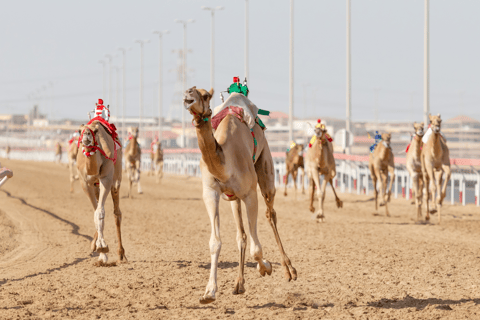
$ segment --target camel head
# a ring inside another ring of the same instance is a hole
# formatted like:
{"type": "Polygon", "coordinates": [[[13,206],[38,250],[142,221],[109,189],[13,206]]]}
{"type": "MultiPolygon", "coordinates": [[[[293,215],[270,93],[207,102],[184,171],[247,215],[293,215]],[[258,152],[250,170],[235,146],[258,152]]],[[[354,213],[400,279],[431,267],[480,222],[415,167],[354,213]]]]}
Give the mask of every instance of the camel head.
{"type": "Polygon", "coordinates": [[[420,123],[414,122],[413,126],[416,134],[417,135],[421,137],[424,135],[424,123],[422,122],[420,123]]]}
{"type": "Polygon", "coordinates": [[[439,133],[441,129],[441,122],[442,122],[440,114],[439,114],[436,116],[429,115],[430,122],[432,131],[435,133],[439,133]]]}
{"type": "Polygon", "coordinates": [[[317,139],[321,140],[325,138],[327,131],[326,126],[323,124],[318,124],[314,129],[315,134],[317,138],[317,139]]]}
{"type": "Polygon", "coordinates": [[[80,135],[82,139],[81,142],[84,146],[93,146],[94,143],[94,139],[93,135],[94,133],[95,135],[97,129],[95,128],[89,128],[92,130],[85,130],[86,126],[82,124],[79,129],[80,135]],[[81,134],[83,131],[83,137],[81,134]]]}
{"type": "Polygon", "coordinates": [[[199,115],[201,117],[208,114],[210,109],[209,104],[215,90],[212,87],[209,92],[204,89],[197,89],[195,86],[186,90],[183,98],[184,106],[191,114],[195,116],[199,115]]]}
{"type": "Polygon", "coordinates": [[[391,148],[391,133],[383,133],[382,135],[382,139],[383,143],[387,146],[385,147],[391,148]]]}

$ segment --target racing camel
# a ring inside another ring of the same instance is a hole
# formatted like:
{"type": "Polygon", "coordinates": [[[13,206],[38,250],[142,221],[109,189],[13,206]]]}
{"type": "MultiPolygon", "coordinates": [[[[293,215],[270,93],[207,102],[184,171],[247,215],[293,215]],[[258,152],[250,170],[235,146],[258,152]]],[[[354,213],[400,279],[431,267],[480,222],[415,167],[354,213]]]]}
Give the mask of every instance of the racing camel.
{"type": "Polygon", "coordinates": [[[122,213],[120,209],[120,190],[122,175],[122,158],[121,145],[114,140],[101,123],[94,120],[91,124],[80,126],[81,135],[78,143],[79,147],[79,151],[77,155],[77,166],[82,187],[92,204],[94,209],[94,219],[96,230],[94,237],[91,243],[91,250],[99,253],[99,263],[107,263],[108,259],[107,255],[109,248],[104,238],[104,225],[105,211],[104,207],[109,191],[113,199],[119,259],[125,258],[125,251],[122,245],[121,228],[122,213]]]}
{"type": "Polygon", "coordinates": [[[322,124],[318,124],[315,128],[315,134],[309,145],[306,156],[306,162],[307,172],[310,183],[310,211],[314,213],[315,209],[313,206],[315,189],[316,188],[319,205],[318,212],[313,216],[318,221],[323,222],[325,218],[324,211],[324,202],[327,183],[330,183],[335,197],[337,208],[343,208],[343,202],[338,197],[335,191],[332,181],[336,174],[336,169],[335,160],[333,156],[333,146],[330,138],[327,133],[326,127],[322,124]],[[321,187],[320,186],[319,175],[323,175],[324,178],[321,187]]]}
{"type": "Polygon", "coordinates": [[[155,171],[156,183],[160,183],[160,181],[163,177],[163,162],[164,164],[163,157],[163,152],[161,144],[161,141],[156,141],[152,149],[153,156],[152,163],[155,169],[155,171]]]}
{"type": "Polygon", "coordinates": [[[141,151],[141,149],[137,139],[138,139],[139,130],[138,127],[132,127],[128,129],[131,134],[131,137],[125,149],[125,158],[127,174],[129,181],[128,197],[133,199],[132,190],[132,184],[137,183],[137,190],[139,194],[143,194],[140,182],[141,151]]]}
{"type": "Polygon", "coordinates": [[[390,200],[393,183],[395,180],[394,156],[390,145],[391,139],[391,133],[385,133],[381,135],[381,141],[376,146],[373,152],[370,153],[369,158],[369,168],[373,183],[374,196],[375,200],[375,209],[378,210],[378,201],[377,180],[379,181],[380,201],[380,206],[385,206],[385,210],[386,216],[390,216],[388,209],[388,203],[390,200]],[[388,174],[389,172],[391,177],[389,188],[387,190],[388,174]]]}
{"type": "Polygon", "coordinates": [[[449,150],[446,143],[446,139],[441,135],[441,117],[439,113],[437,116],[429,115],[430,123],[430,132],[427,131],[426,137],[422,151],[421,157],[422,165],[422,172],[425,180],[426,194],[428,199],[426,201],[426,220],[430,220],[430,213],[436,212],[438,207],[438,223],[441,223],[441,209],[446,193],[446,188],[451,176],[450,160],[449,155],[449,150]],[[429,201],[431,196],[433,204],[433,209],[430,211],[429,201]],[[443,173],[445,173],[445,179],[442,186],[443,173]],[[436,192],[437,194],[436,200],[434,199],[436,192]]]}
{"type": "Polygon", "coordinates": [[[77,156],[78,150],[78,144],[79,134],[80,133],[76,132],[73,136],[69,141],[67,156],[68,160],[68,165],[70,173],[70,182],[71,186],[70,191],[72,194],[74,191],[74,181],[79,179],[76,163],[77,156]]]}
{"type": "Polygon", "coordinates": [[[193,116],[193,120],[202,156],[200,166],[202,174],[203,194],[204,202],[211,221],[212,231],[209,244],[211,257],[211,266],[210,277],[205,293],[200,299],[200,303],[205,304],[210,303],[216,300],[217,287],[217,267],[221,246],[219,214],[219,203],[220,197],[231,202],[232,209],[237,227],[237,244],[240,252],[239,271],[233,294],[243,294],[245,290],[244,270],[245,260],[246,241],[247,237],[243,227],[241,207],[241,200],[246,207],[250,236],[250,253],[258,263],[257,268],[261,275],[272,274],[272,264],[263,258],[262,248],[257,235],[257,219],[258,211],[257,182],[267,207],[266,216],[273,230],[281,254],[286,280],[296,280],[297,274],[283,248],[277,229],[277,216],[273,207],[275,194],[274,169],[272,157],[263,131],[256,116],[258,110],[249,99],[240,93],[232,93],[225,103],[217,108],[218,114],[212,119],[212,112],[209,106],[210,100],[213,94],[213,88],[209,91],[192,87],[184,92],[184,106],[193,116]],[[212,120],[216,120],[216,129],[213,134],[212,120]],[[221,111],[218,109],[225,106],[221,111]]]}
{"type": "Polygon", "coordinates": [[[302,171],[302,179],[301,177],[302,185],[302,194],[305,194],[304,185],[305,169],[304,164],[303,149],[303,145],[300,145],[293,142],[290,147],[290,149],[287,153],[286,158],[286,170],[285,185],[284,196],[287,196],[287,189],[288,179],[289,175],[292,175],[294,186],[295,197],[296,197],[297,185],[297,178],[298,172],[301,167],[302,171]]]}
{"type": "Polygon", "coordinates": [[[417,221],[422,218],[421,208],[422,204],[422,196],[424,181],[424,177],[422,173],[422,165],[421,156],[423,144],[422,139],[424,135],[424,123],[416,123],[416,121],[413,125],[415,132],[415,134],[408,148],[406,159],[406,166],[412,180],[413,189],[413,193],[415,197],[415,203],[417,210],[417,221]]]}

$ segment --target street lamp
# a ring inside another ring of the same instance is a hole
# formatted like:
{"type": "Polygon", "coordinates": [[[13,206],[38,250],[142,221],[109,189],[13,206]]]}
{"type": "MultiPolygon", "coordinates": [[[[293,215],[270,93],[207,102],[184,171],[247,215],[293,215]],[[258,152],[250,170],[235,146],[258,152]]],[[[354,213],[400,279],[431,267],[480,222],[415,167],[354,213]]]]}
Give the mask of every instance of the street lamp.
{"type": "Polygon", "coordinates": [[[141,52],[140,53],[140,87],[139,106],[140,110],[139,127],[139,134],[140,134],[142,122],[143,112],[143,54],[144,44],[148,43],[151,41],[147,39],[144,40],[135,40],[135,43],[139,43],[140,45],[141,52]]]}
{"type": "MultiPolygon", "coordinates": [[[[183,88],[183,94],[186,90],[186,85],[187,87],[186,78],[186,59],[187,47],[186,38],[187,24],[189,23],[193,23],[196,21],[192,19],[190,19],[185,21],[183,20],[175,19],[175,22],[183,24],[184,30],[183,43],[184,41],[183,56],[182,78],[183,82],[182,86],[183,88]]],[[[185,148],[186,146],[185,125],[185,108],[181,107],[182,113],[182,145],[181,147],[185,148]]]]}
{"type": "MultiPolygon", "coordinates": [[[[214,29],[215,31],[214,24],[214,19],[215,11],[218,10],[222,10],[225,8],[222,6],[218,6],[215,8],[208,7],[202,6],[201,9],[211,11],[211,18],[212,16],[211,23],[211,68],[210,72],[211,88],[214,88],[215,84],[214,79],[214,29]]],[[[210,101],[212,106],[215,106],[215,100],[214,96],[213,96],[210,101]]]]}
{"type": "Polygon", "coordinates": [[[126,51],[130,51],[131,47],[127,48],[122,48],[120,47],[116,49],[122,52],[123,59],[122,64],[122,110],[123,108],[122,117],[122,130],[121,128],[122,133],[122,137],[124,140],[125,136],[125,123],[126,103],[126,51]]]}
{"type": "MultiPolygon", "coordinates": [[[[117,66],[116,66],[111,67],[115,70],[116,74],[116,85],[115,100],[115,104],[117,112],[115,113],[116,119],[118,119],[118,115],[120,114],[118,106],[119,106],[119,104],[120,96],[119,98],[120,92],[119,88],[120,78],[120,72],[121,68],[117,66]]],[[[112,111],[111,117],[112,116],[114,115],[112,111]]]]}
{"type": "Polygon", "coordinates": [[[158,91],[158,107],[159,123],[158,134],[159,140],[161,143],[162,139],[162,122],[163,96],[163,90],[162,92],[163,87],[162,66],[162,55],[163,51],[162,42],[162,36],[169,33],[169,30],[159,31],[154,30],[152,34],[158,34],[159,38],[159,79],[158,86],[159,84],[158,91]]]}
{"type": "Polygon", "coordinates": [[[103,78],[103,90],[102,99],[105,99],[106,91],[106,62],[103,60],[99,60],[98,62],[103,66],[102,70],[103,78]]]}
{"type": "Polygon", "coordinates": [[[108,63],[108,84],[109,82],[108,94],[107,105],[110,104],[111,104],[112,96],[112,81],[111,76],[112,70],[111,72],[112,67],[111,64],[113,56],[109,54],[106,54],[105,57],[107,59],[108,63]]]}
{"type": "MultiPolygon", "coordinates": [[[[245,0],[245,50],[245,78],[247,78],[250,84],[249,71],[249,18],[248,14],[249,12],[248,5],[248,1],[250,0],[245,0]]],[[[293,2],[292,4],[292,13],[293,11],[293,2]]]]}
{"type": "Polygon", "coordinates": [[[293,26],[294,10],[294,5],[293,0],[290,0],[290,43],[289,66],[289,141],[293,141],[294,138],[293,133],[293,115],[294,93],[294,85],[293,81],[294,77],[294,65],[293,67],[294,62],[293,58],[294,50],[293,44],[294,38],[293,26]]]}

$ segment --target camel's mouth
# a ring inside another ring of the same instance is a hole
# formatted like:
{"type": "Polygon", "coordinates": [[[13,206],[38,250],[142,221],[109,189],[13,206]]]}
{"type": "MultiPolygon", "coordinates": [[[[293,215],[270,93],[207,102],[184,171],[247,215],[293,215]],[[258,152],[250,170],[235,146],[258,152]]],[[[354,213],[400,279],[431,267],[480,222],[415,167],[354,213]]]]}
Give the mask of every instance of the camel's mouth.
{"type": "Polygon", "coordinates": [[[433,127],[433,131],[436,133],[440,132],[440,127],[433,127]]]}
{"type": "Polygon", "coordinates": [[[423,130],[419,130],[415,133],[419,136],[423,136],[424,135],[424,131],[423,130]]]}
{"type": "Polygon", "coordinates": [[[184,100],[183,98],[184,104],[184,106],[188,111],[190,108],[196,101],[195,99],[186,95],[184,95],[184,100]]]}

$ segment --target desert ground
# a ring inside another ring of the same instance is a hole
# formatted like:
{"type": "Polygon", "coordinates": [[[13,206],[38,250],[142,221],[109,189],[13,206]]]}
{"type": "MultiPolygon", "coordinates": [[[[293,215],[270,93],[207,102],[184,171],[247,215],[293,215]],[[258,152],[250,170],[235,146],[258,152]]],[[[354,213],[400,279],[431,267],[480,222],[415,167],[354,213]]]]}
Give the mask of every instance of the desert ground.
{"type": "MultiPolygon", "coordinates": [[[[383,208],[375,212],[372,196],[339,194],[345,206],[337,210],[330,192],[326,196],[326,223],[318,223],[311,219],[307,196],[299,193],[295,201],[292,190],[287,198],[277,191],[275,206],[278,216],[278,226],[286,251],[298,273],[298,281],[287,282],[284,278],[279,254],[272,231],[265,218],[265,206],[259,193],[258,231],[265,258],[273,264],[273,275],[261,277],[247,247],[246,277],[246,294],[232,295],[238,267],[238,255],[235,223],[228,203],[221,200],[221,225],[222,247],[219,263],[217,302],[207,305],[198,304],[209,278],[210,258],[209,250],[210,224],[202,199],[202,187],[199,179],[182,176],[166,176],[158,186],[153,177],[142,174],[143,194],[127,200],[126,176],[122,185],[123,241],[128,262],[113,264],[109,267],[95,266],[98,256],[90,252],[90,242],[94,233],[93,209],[77,182],[73,195],[69,191],[68,169],[63,165],[51,163],[1,160],[3,165],[13,169],[15,175],[0,191],[0,319],[224,319],[463,319],[480,319],[480,209],[474,206],[444,206],[442,226],[437,224],[437,214],[433,215],[431,223],[414,223],[415,208],[405,199],[392,199],[390,206],[392,217],[385,217],[383,208]]],[[[108,199],[105,238],[110,247],[109,262],[117,261],[112,202],[108,199]]]]}

